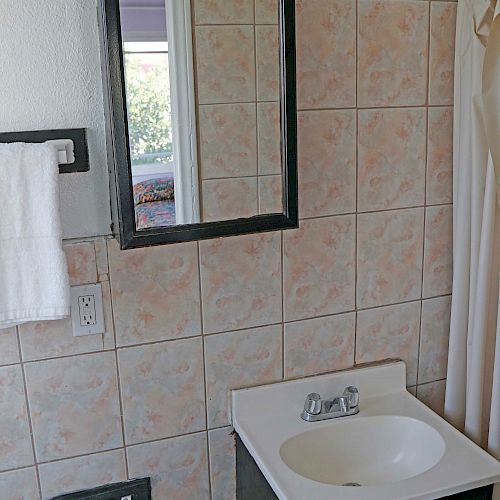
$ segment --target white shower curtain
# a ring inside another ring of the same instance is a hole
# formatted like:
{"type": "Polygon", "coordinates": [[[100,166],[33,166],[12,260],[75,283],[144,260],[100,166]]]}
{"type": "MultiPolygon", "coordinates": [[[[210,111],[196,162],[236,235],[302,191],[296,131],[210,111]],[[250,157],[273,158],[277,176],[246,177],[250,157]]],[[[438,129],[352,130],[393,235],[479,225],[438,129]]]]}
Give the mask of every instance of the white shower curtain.
{"type": "Polygon", "coordinates": [[[455,73],[454,185],[454,273],[450,340],[445,409],[447,419],[500,460],[500,234],[500,0],[458,0],[455,73]]]}

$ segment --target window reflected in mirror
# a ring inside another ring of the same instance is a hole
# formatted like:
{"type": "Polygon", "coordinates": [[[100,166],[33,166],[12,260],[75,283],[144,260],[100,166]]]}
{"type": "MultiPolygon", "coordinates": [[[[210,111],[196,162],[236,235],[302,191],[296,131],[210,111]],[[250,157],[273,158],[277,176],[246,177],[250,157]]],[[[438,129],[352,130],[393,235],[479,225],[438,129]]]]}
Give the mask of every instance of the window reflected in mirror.
{"type": "Polygon", "coordinates": [[[155,226],[159,216],[162,227],[176,225],[175,208],[175,179],[172,134],[171,99],[169,75],[168,46],[167,41],[151,41],[149,42],[124,42],[125,71],[132,177],[137,227],[142,228],[155,226]],[[149,216],[148,209],[152,206],[158,207],[154,217],[149,216]],[[148,205],[157,201],[165,201],[161,204],[148,205]]]}
{"type": "Polygon", "coordinates": [[[215,3],[203,0],[120,0],[120,8],[131,168],[136,230],[142,230],[203,222],[212,222],[283,213],[283,184],[281,149],[278,2],[256,0],[243,3],[230,0],[215,3]]]}

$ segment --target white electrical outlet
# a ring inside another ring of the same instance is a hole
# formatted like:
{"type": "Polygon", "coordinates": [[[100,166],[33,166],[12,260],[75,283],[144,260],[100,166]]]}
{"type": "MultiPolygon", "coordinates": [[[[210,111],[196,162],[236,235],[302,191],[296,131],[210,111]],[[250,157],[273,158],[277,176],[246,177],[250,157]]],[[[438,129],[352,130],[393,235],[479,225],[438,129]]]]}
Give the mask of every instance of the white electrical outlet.
{"type": "Polygon", "coordinates": [[[102,334],[105,332],[103,312],[102,293],[101,283],[94,285],[88,285],[71,287],[71,312],[73,331],[73,336],[80,336],[102,334]]]}
{"type": "Polygon", "coordinates": [[[84,296],[79,296],[78,299],[79,310],[80,322],[80,326],[84,326],[95,325],[96,323],[95,299],[94,295],[86,295],[84,296]]]}
{"type": "Polygon", "coordinates": [[[132,500],[132,495],[127,495],[129,496],[122,497],[121,500],[132,500]]]}

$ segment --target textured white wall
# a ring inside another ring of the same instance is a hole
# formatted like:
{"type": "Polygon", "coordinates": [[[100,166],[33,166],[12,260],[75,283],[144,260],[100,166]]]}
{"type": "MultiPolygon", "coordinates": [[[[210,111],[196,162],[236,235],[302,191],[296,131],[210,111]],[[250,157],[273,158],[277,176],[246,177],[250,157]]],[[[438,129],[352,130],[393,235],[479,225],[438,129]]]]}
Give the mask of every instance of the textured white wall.
{"type": "Polygon", "coordinates": [[[104,115],[96,0],[0,0],[0,132],[68,128],[86,128],[88,132],[90,163],[90,173],[61,175],[61,206],[65,239],[109,234],[110,215],[104,115]]]}

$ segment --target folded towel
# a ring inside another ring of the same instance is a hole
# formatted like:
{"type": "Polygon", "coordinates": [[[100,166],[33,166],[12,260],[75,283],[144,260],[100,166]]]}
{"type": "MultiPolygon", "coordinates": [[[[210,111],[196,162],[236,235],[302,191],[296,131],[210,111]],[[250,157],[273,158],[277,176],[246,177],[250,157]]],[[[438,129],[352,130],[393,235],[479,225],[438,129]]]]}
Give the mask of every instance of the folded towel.
{"type": "Polygon", "coordinates": [[[17,144],[0,144],[0,329],[6,328],[30,321],[59,319],[68,316],[70,312],[69,280],[66,260],[62,245],[62,232],[59,208],[58,159],[56,148],[48,144],[17,144]]]}

